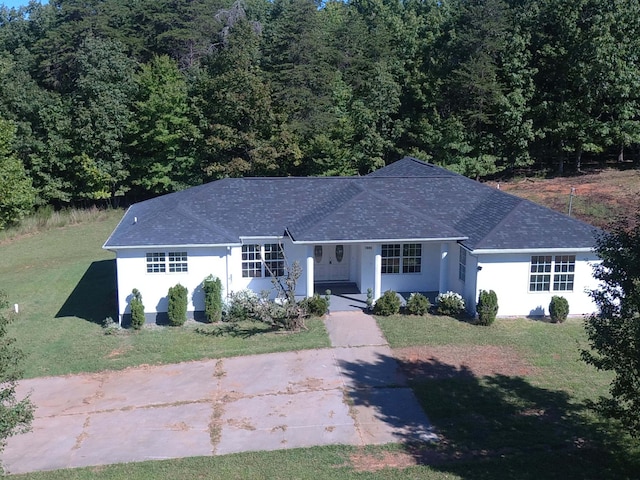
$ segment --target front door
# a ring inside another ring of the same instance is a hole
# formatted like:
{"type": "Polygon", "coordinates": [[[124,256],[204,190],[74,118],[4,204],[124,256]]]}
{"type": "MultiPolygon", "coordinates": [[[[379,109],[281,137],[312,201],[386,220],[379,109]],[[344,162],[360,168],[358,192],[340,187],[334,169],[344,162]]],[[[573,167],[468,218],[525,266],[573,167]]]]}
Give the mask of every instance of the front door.
{"type": "Polygon", "coordinates": [[[349,281],[349,245],[337,244],[339,245],[316,245],[314,248],[314,260],[315,266],[314,272],[315,282],[324,282],[349,281]]]}

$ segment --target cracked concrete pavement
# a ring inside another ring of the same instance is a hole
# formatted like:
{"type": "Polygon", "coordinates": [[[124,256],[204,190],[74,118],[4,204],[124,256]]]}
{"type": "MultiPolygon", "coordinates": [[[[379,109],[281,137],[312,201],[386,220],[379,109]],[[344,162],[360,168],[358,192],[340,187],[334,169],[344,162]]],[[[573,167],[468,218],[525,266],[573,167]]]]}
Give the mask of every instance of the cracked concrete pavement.
{"type": "Polygon", "coordinates": [[[144,366],[118,371],[23,380],[18,387],[18,396],[29,394],[37,408],[31,432],[10,438],[1,459],[7,473],[14,473],[192,456],[220,455],[245,451],[271,450],[333,444],[361,445],[434,439],[429,423],[372,317],[359,312],[336,312],[325,319],[333,348],[218,359],[159,366],[144,366]]]}

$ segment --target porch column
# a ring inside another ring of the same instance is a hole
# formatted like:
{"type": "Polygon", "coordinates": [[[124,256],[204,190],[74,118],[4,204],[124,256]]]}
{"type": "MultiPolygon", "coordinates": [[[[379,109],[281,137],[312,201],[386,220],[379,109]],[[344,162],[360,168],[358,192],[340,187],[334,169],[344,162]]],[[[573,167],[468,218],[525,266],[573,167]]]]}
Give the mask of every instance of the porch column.
{"type": "Polygon", "coordinates": [[[314,248],[312,244],[307,246],[306,271],[306,297],[313,297],[314,293],[314,257],[313,252],[314,248]]]}
{"type": "Polygon", "coordinates": [[[441,250],[439,284],[439,293],[443,293],[448,291],[448,286],[449,264],[448,253],[449,245],[446,243],[441,243],[441,250]]]}
{"type": "Polygon", "coordinates": [[[375,245],[374,276],[374,287],[373,291],[374,301],[381,297],[381,245],[375,245]]]}

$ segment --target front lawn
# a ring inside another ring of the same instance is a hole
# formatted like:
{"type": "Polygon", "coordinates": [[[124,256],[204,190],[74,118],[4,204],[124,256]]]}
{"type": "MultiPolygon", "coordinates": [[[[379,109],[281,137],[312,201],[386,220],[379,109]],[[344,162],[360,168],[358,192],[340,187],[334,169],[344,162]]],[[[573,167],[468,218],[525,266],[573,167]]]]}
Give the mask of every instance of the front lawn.
{"type": "Polygon", "coordinates": [[[459,464],[450,471],[460,473],[472,465],[473,478],[492,478],[501,471],[497,461],[506,468],[499,478],[633,478],[640,468],[640,445],[624,434],[615,423],[601,419],[590,410],[587,402],[607,393],[610,376],[587,365],[580,358],[580,349],[588,347],[581,319],[570,319],[561,325],[526,319],[499,319],[490,327],[477,326],[447,317],[428,315],[424,317],[408,316],[378,317],[378,323],[389,341],[421,404],[442,437],[442,443],[432,448],[418,448],[425,456],[435,455],[442,460],[459,464]]]}
{"type": "Polygon", "coordinates": [[[24,363],[26,377],[46,376],[124,368],[133,365],[169,363],[199,359],[325,347],[331,345],[320,320],[307,321],[309,330],[296,334],[265,332],[263,324],[245,324],[237,336],[218,337],[201,333],[212,327],[190,323],[180,328],[160,327],[146,328],[139,332],[127,330],[116,335],[105,335],[101,324],[107,316],[116,319],[115,280],[115,262],[113,253],[100,248],[122,216],[122,211],[97,212],[94,218],[77,225],[71,225],[0,242],[0,288],[7,292],[11,305],[18,303],[20,312],[10,331],[27,357],[24,363]]]}

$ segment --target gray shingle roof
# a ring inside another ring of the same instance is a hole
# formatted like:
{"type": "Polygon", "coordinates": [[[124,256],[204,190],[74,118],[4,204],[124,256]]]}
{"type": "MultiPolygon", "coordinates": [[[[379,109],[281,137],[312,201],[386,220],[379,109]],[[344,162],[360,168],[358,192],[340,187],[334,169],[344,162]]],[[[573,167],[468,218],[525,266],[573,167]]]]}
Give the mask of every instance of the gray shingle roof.
{"type": "Polygon", "coordinates": [[[294,241],[311,242],[390,240],[457,239],[470,249],[592,248],[598,229],[582,222],[435,166],[407,157],[365,177],[305,177],[224,179],[132,205],[105,244],[105,248],[148,246],[239,244],[242,237],[277,237],[288,233],[294,241]]]}

